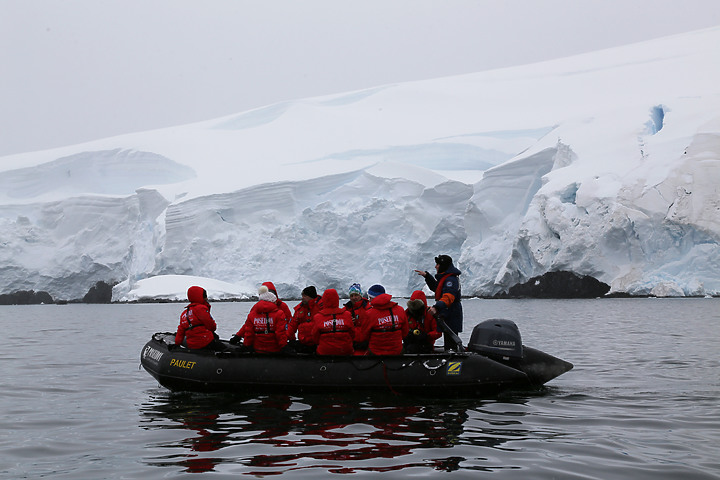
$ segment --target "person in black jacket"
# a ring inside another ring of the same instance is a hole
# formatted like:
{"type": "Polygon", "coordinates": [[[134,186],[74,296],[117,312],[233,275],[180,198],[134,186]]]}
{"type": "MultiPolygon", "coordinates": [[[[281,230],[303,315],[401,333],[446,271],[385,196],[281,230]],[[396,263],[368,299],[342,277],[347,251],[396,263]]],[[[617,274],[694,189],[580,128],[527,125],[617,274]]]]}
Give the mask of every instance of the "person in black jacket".
{"type": "Polygon", "coordinates": [[[418,275],[423,276],[427,285],[435,294],[435,303],[429,310],[447,325],[451,332],[444,331],[444,347],[447,351],[457,343],[457,334],[462,331],[463,323],[463,316],[461,300],[461,288],[459,279],[460,271],[453,264],[452,258],[447,255],[440,255],[435,258],[437,273],[433,276],[428,271],[415,270],[418,275]]]}

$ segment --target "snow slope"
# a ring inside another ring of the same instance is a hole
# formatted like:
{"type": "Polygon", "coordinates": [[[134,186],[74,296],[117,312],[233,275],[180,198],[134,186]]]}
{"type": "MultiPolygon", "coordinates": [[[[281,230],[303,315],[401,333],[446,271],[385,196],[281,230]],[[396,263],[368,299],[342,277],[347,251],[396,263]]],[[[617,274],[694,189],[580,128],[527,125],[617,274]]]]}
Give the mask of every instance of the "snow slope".
{"type": "MultiPolygon", "coordinates": [[[[262,281],[273,280],[282,296],[295,296],[307,284],[344,291],[351,282],[382,283],[395,295],[406,295],[422,285],[413,268],[432,269],[435,254],[450,253],[463,271],[464,295],[492,295],[547,271],[568,270],[607,282],[614,292],[665,295],[720,295],[720,27],[549,62],[286,102],[206,122],[115,137],[67,147],[0,158],[0,293],[22,290],[46,290],[57,298],[80,298],[96,281],[123,282],[114,289],[115,299],[130,299],[149,294],[146,279],[163,275],[202,276],[227,283],[225,293],[252,294],[262,281]]],[[[157,296],[168,295],[176,288],[156,278],[157,296]]]]}

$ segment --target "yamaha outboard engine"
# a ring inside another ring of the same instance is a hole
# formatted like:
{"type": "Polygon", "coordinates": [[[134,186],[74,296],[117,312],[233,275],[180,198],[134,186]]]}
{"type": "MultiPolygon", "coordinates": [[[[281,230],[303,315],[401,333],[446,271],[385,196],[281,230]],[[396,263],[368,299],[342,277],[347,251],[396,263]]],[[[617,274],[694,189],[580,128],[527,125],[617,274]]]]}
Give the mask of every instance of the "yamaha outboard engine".
{"type": "Polygon", "coordinates": [[[469,350],[489,356],[494,357],[499,357],[505,360],[516,359],[522,359],[523,355],[523,350],[521,336],[518,327],[513,321],[504,319],[492,319],[481,322],[474,327],[468,346],[469,350]]]}

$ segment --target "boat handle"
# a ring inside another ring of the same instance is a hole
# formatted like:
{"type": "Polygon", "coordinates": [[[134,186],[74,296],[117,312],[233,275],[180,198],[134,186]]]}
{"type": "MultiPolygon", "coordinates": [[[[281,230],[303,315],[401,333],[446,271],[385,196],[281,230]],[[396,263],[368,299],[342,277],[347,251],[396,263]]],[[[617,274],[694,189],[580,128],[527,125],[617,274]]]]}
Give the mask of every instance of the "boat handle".
{"type": "Polygon", "coordinates": [[[429,365],[430,360],[425,360],[427,361],[423,362],[423,366],[427,369],[433,371],[438,369],[442,367],[446,364],[446,360],[444,358],[437,366],[433,366],[429,365]]]}

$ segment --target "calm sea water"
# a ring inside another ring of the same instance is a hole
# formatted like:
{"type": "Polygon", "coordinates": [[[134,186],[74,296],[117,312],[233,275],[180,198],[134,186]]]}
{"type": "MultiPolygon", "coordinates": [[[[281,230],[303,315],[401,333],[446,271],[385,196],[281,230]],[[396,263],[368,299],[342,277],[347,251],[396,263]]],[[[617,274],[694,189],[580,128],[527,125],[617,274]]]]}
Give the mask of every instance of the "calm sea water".
{"type": "MultiPolygon", "coordinates": [[[[516,392],[485,399],[435,400],[353,392],[303,396],[174,394],[162,388],[139,366],[139,351],[154,331],[174,331],[182,305],[88,305],[0,307],[3,346],[0,350],[0,479],[142,479],[262,477],[281,474],[290,478],[324,478],[330,476],[425,476],[446,473],[458,478],[589,479],[720,479],[720,299],[606,299],[602,300],[466,300],[466,341],[475,322],[488,318],[512,318],[519,326],[525,343],[574,363],[576,368],[537,392],[516,392]]],[[[223,339],[237,331],[251,304],[214,304],[213,309],[223,339]]]]}

